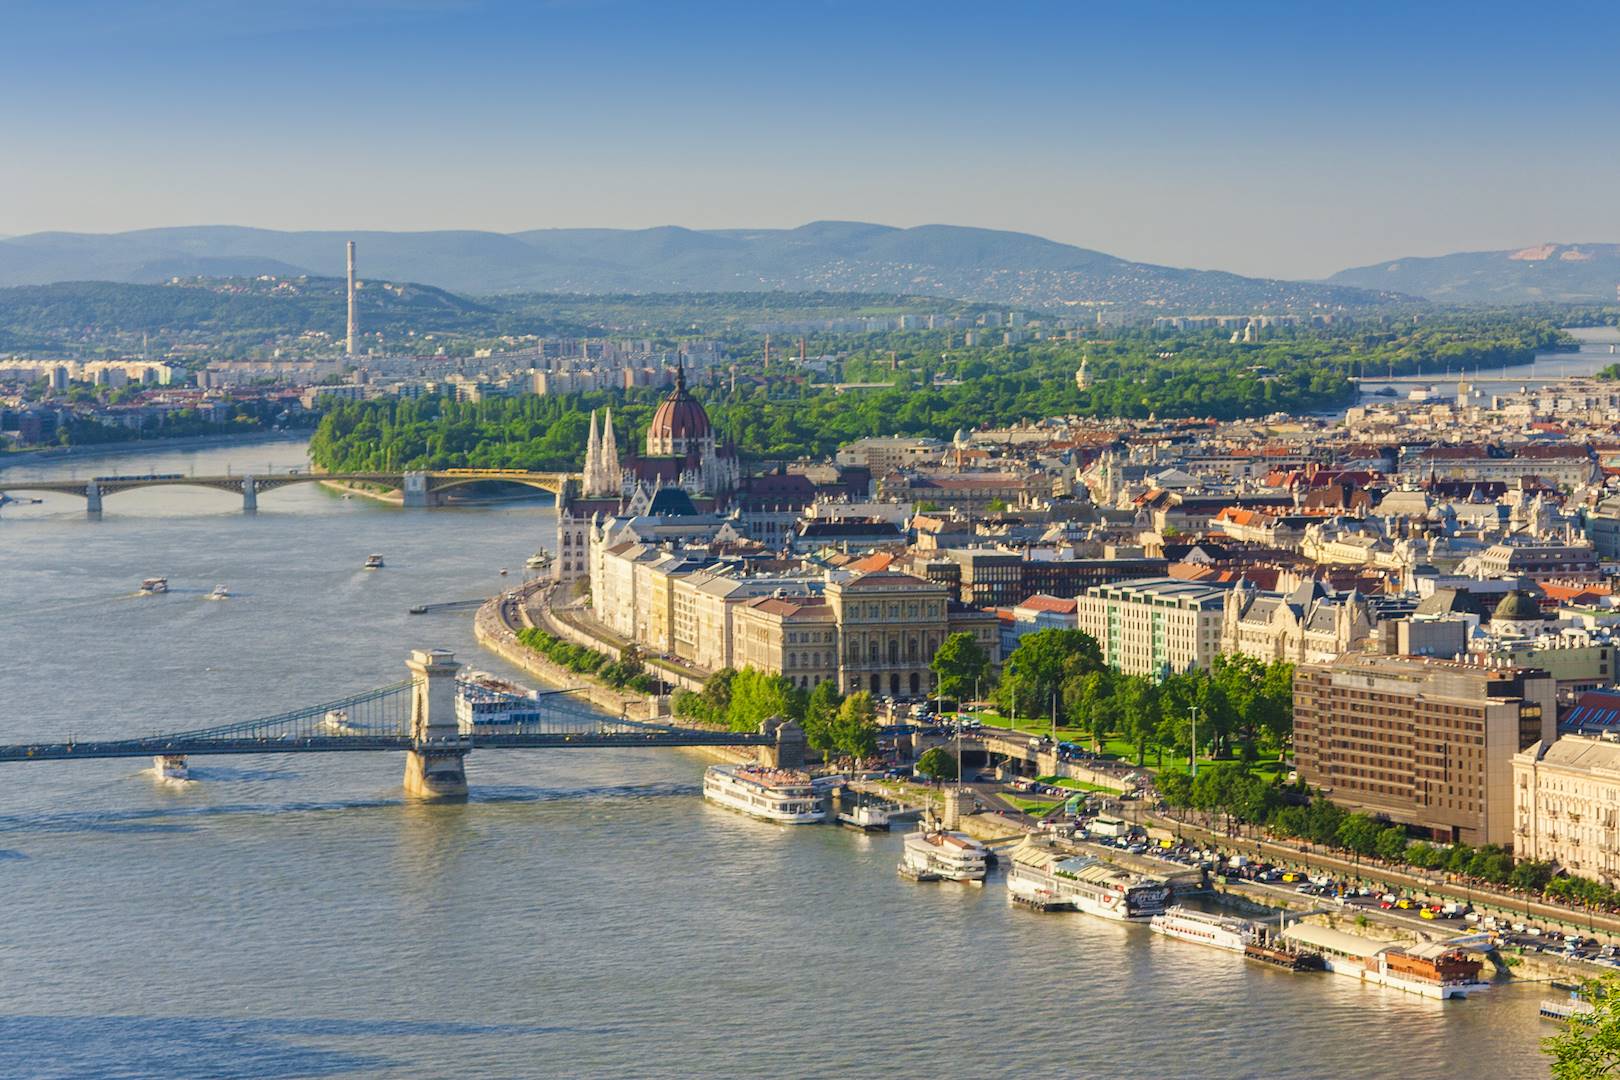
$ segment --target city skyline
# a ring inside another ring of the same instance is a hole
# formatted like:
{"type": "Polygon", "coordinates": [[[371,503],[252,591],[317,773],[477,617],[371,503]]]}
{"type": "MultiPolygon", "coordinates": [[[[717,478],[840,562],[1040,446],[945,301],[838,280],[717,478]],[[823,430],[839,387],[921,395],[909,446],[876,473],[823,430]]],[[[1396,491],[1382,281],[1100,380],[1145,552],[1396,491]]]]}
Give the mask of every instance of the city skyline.
{"type": "Polygon", "coordinates": [[[778,228],[820,219],[959,224],[1024,231],[1139,261],[1304,279],[1390,258],[1620,238],[1620,212],[1604,194],[1617,151],[1588,141],[1615,105],[1600,64],[1612,12],[1563,6],[1524,26],[1504,8],[1363,6],[1351,21],[1264,4],[1219,12],[1173,4],[1149,11],[1018,5],[989,21],[967,6],[865,10],[836,3],[793,13],[722,4],[677,11],[640,4],[373,4],[250,10],[143,4],[69,18],[47,5],[27,4],[12,13],[14,48],[1,77],[20,154],[8,161],[0,235],[228,223],[271,228],[394,229],[605,227],[778,228]],[[75,77],[60,78],[60,57],[76,59],[75,77]]]}

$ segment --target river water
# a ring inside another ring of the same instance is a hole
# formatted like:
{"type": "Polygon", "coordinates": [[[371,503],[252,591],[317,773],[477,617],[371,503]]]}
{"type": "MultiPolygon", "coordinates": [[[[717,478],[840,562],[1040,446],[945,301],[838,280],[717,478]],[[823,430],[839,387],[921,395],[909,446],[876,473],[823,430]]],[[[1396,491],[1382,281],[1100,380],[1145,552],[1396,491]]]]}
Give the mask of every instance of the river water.
{"type": "MultiPolygon", "coordinates": [[[[200,759],[187,787],[159,785],[140,761],[0,765],[0,1075],[26,1077],[943,1076],[1451,1078],[1468,1068],[1495,1077],[1543,1077],[1534,985],[1444,1005],[1331,977],[1260,971],[1236,957],[1078,915],[1044,916],[1008,906],[1004,889],[909,884],[896,877],[899,837],[768,826],[706,805],[698,795],[703,761],[676,751],[583,751],[476,753],[467,766],[474,797],[464,806],[420,806],[402,800],[399,755],[363,754],[200,759]]],[[[96,522],[70,497],[0,512],[0,742],[102,737],[252,718],[398,680],[409,648],[443,645],[492,670],[471,639],[469,613],[409,617],[408,606],[492,593],[552,531],[549,505],[407,512],[298,485],[261,496],[258,514],[243,515],[234,496],[179,487],[113,495],[96,522]],[[164,574],[175,591],[164,597],[132,597],[140,578],[164,574]],[[202,599],[219,582],[238,595],[218,604],[202,599]],[[359,565],[376,550],[388,568],[368,575],[359,565]]],[[[261,469],[301,462],[299,443],[13,467],[5,477],[261,469]]]]}

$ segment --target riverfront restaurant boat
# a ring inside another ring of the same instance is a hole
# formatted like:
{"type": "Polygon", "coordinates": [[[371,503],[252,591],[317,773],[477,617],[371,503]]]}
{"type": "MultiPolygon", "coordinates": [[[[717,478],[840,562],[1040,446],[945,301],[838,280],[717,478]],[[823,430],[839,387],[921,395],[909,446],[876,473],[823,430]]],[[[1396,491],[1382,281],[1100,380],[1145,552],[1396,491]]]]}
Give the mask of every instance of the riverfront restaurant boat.
{"type": "Polygon", "coordinates": [[[228,599],[232,596],[225,584],[217,584],[211,592],[207,595],[206,599],[213,600],[223,600],[228,599]]]}
{"type": "Polygon", "coordinates": [[[1282,932],[1287,941],[1307,946],[1321,954],[1327,970],[1377,985],[1386,986],[1443,1000],[1489,989],[1489,984],[1481,978],[1482,962],[1457,946],[1441,942],[1429,942],[1404,946],[1370,939],[1331,928],[1307,923],[1295,923],[1282,932]]]}
{"type": "Polygon", "coordinates": [[[925,824],[905,837],[899,870],[902,875],[919,881],[946,880],[982,885],[987,872],[989,852],[985,845],[963,833],[931,828],[925,824]]]}
{"type": "Polygon", "coordinates": [[[796,770],[774,769],[751,765],[713,765],[706,770],[703,791],[705,798],[720,805],[769,821],[785,824],[812,824],[824,822],[827,815],[825,798],[815,790],[808,774],[796,770]]]}
{"type": "Polygon", "coordinates": [[[141,594],[148,595],[162,594],[168,591],[167,579],[163,577],[155,577],[142,580],[139,590],[141,594]]]}
{"type": "Polygon", "coordinates": [[[537,692],[483,671],[469,670],[457,679],[456,716],[461,734],[487,733],[537,729],[542,719],[537,692]]]}
{"type": "Polygon", "coordinates": [[[1012,850],[1007,882],[1011,900],[1044,910],[1071,909],[1111,919],[1126,921],[1145,921],[1163,912],[1171,890],[1163,879],[1134,874],[1090,856],[1073,856],[1057,848],[1050,840],[1029,835],[1012,850]]]}
{"type": "Polygon", "coordinates": [[[167,781],[181,782],[189,780],[189,774],[186,758],[181,755],[156,755],[153,760],[154,771],[160,779],[167,781]]]}
{"type": "Polygon", "coordinates": [[[364,569],[371,570],[384,568],[385,563],[382,555],[378,553],[372,553],[367,556],[363,566],[364,569]]]}
{"type": "Polygon", "coordinates": [[[1170,937],[1234,952],[1243,953],[1254,935],[1254,928],[1248,920],[1202,912],[1176,905],[1150,919],[1150,928],[1155,932],[1170,937]]]}

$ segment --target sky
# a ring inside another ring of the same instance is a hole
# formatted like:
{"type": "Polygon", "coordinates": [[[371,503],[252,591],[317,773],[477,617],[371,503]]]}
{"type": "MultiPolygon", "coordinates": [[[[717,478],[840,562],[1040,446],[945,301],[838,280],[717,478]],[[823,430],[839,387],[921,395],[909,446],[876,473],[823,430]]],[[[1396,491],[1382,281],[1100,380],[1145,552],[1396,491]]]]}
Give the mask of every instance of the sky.
{"type": "Polygon", "coordinates": [[[941,223],[1021,230],[1136,260],[1300,279],[1391,258],[1564,242],[1620,242],[1620,79],[1614,72],[1620,5],[1389,4],[900,2],[823,0],[733,2],[391,0],[257,3],[0,0],[0,235],[212,224],[341,229],[620,227],[767,228],[835,218],[906,226],[941,223]]]}

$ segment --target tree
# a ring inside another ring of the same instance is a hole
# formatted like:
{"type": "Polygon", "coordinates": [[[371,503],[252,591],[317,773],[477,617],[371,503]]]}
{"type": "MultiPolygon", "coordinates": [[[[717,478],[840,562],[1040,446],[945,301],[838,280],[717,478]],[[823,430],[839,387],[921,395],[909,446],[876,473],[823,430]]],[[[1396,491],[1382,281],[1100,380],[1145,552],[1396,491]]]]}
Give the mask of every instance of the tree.
{"type": "Polygon", "coordinates": [[[954,780],[957,776],[957,765],[954,757],[942,747],[934,747],[924,752],[915,766],[918,773],[931,779],[942,780],[954,780]]]}
{"type": "Polygon", "coordinates": [[[745,667],[736,673],[730,684],[730,701],[726,714],[726,721],[731,730],[742,731],[755,730],[764,720],[777,716],[801,721],[804,714],[804,695],[787,679],[745,667]]]}
{"type": "Polygon", "coordinates": [[[725,719],[731,702],[731,684],[737,673],[735,669],[728,667],[715,672],[705,681],[701,694],[704,704],[708,708],[711,719],[718,721],[725,719]]]}
{"type": "Polygon", "coordinates": [[[1003,666],[1000,699],[1003,710],[1016,715],[1043,715],[1051,708],[1066,678],[1104,668],[1100,646],[1090,635],[1078,630],[1045,629],[1023,635],[1003,666]]]}
{"type": "Polygon", "coordinates": [[[990,676],[990,657],[972,634],[961,631],[946,638],[928,665],[939,679],[939,691],[942,696],[961,700],[984,684],[988,684],[990,676]]]}
{"type": "Polygon", "coordinates": [[[1392,863],[1402,862],[1408,845],[1408,840],[1405,830],[1398,826],[1392,825],[1380,830],[1375,839],[1375,850],[1378,857],[1392,863]]]}
{"type": "Polygon", "coordinates": [[[1065,677],[1062,693],[1065,716],[1069,724],[1089,733],[1095,749],[1101,751],[1107,739],[1118,726],[1120,709],[1112,672],[1103,669],[1065,677]]]}
{"type": "Polygon", "coordinates": [[[1145,763],[1146,748],[1160,735],[1160,716],[1158,686],[1144,676],[1125,676],[1118,679],[1117,688],[1119,730],[1135,747],[1138,767],[1145,763]]]}
{"type": "Polygon", "coordinates": [[[811,692],[806,704],[803,725],[808,743],[813,749],[825,753],[834,748],[834,723],[842,700],[834,681],[828,680],[818,684],[811,692]]]}
{"type": "Polygon", "coordinates": [[[832,726],[833,746],[842,755],[859,760],[875,755],[877,747],[877,727],[875,721],[875,711],[870,694],[864,691],[853,693],[842,702],[832,726]]]}
{"type": "Polygon", "coordinates": [[[1593,1006],[1593,1013],[1571,1017],[1559,1032],[1541,1040],[1542,1051],[1552,1059],[1551,1074],[1553,1080],[1595,1080],[1620,1074],[1620,978],[1605,976],[1585,982],[1580,991],[1581,998],[1593,1006]]]}
{"type": "Polygon", "coordinates": [[[1377,820],[1368,815],[1357,812],[1345,817],[1336,831],[1336,839],[1343,847],[1362,855],[1372,855],[1376,853],[1378,837],[1383,827],[1377,820]]]}

